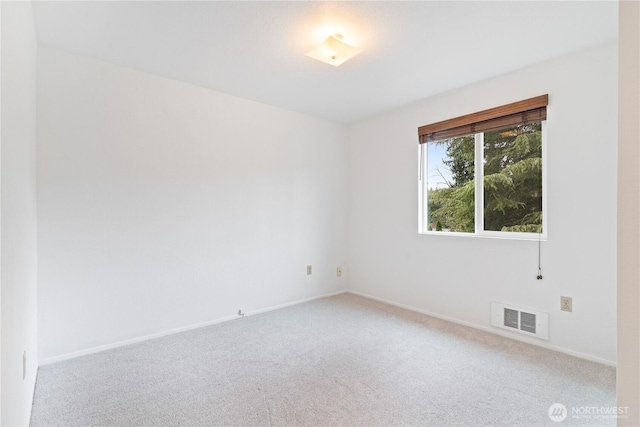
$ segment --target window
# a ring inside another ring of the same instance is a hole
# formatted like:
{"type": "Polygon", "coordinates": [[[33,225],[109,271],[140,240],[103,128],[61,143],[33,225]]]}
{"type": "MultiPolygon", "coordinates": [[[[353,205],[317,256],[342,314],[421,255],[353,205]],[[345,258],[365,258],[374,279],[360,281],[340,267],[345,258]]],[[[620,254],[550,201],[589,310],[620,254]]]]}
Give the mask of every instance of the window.
{"type": "Polygon", "coordinates": [[[544,192],[546,107],[548,103],[548,95],[538,97],[418,128],[420,140],[420,233],[472,234],[493,237],[535,239],[546,237],[544,192]]]}

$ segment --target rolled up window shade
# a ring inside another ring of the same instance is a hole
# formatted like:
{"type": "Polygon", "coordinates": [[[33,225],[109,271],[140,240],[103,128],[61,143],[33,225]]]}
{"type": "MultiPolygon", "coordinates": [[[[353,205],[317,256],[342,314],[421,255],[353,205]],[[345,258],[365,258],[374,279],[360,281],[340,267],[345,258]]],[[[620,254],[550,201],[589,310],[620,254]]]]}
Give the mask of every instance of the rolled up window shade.
{"type": "Polygon", "coordinates": [[[419,144],[482,132],[492,131],[514,126],[538,122],[546,119],[546,108],[548,104],[548,94],[471,114],[423,126],[418,128],[419,144]]]}

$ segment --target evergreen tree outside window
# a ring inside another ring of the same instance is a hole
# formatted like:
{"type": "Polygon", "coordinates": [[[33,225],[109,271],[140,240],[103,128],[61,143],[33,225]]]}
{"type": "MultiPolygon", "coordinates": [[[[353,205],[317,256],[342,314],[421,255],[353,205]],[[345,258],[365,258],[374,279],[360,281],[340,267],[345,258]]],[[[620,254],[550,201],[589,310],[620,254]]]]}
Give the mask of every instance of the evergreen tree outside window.
{"type": "Polygon", "coordinates": [[[532,239],[546,238],[544,191],[544,162],[547,95],[419,128],[420,142],[420,233],[474,234],[497,237],[532,239]]]}

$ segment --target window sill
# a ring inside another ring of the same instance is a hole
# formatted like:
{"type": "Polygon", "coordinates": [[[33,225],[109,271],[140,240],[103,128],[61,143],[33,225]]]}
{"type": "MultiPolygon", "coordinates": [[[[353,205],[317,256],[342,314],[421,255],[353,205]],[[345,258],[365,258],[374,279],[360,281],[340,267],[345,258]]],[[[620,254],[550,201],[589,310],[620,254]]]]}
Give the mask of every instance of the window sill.
{"type": "Polygon", "coordinates": [[[509,240],[532,241],[547,241],[547,237],[546,233],[542,233],[541,235],[529,233],[513,233],[499,232],[493,233],[489,232],[477,233],[451,232],[441,231],[425,231],[417,233],[420,235],[426,235],[447,236],[458,237],[481,238],[490,239],[509,240]]]}

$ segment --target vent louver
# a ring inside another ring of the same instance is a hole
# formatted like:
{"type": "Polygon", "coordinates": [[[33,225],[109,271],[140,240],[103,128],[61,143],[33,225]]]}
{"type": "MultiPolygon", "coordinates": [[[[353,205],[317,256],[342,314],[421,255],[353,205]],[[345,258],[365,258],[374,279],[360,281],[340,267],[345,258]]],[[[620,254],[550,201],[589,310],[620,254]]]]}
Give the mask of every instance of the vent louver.
{"type": "Polygon", "coordinates": [[[520,315],[521,315],[520,328],[521,330],[525,331],[536,334],[536,315],[531,313],[521,312],[520,315]]]}
{"type": "Polygon", "coordinates": [[[504,326],[510,327],[513,328],[518,329],[519,321],[518,317],[520,313],[516,310],[505,308],[504,311],[504,326]]]}

